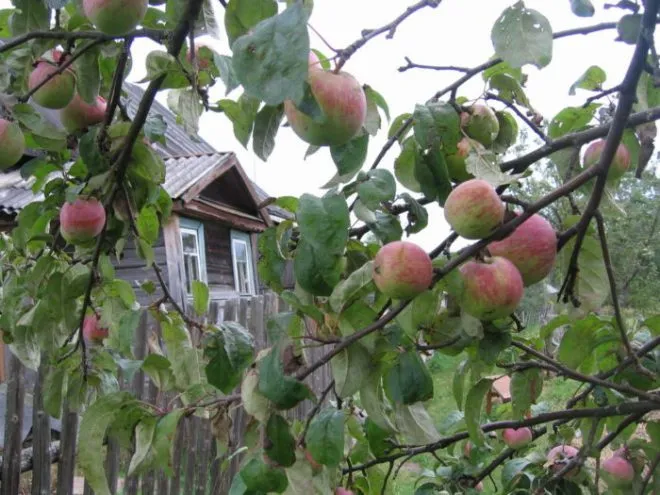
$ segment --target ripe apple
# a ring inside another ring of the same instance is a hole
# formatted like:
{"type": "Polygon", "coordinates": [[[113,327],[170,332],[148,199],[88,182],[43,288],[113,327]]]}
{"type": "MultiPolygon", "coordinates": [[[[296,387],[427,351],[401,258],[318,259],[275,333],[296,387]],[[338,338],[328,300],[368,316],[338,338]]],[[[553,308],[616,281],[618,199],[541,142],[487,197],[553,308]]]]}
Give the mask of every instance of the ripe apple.
{"type": "Polygon", "coordinates": [[[452,180],[456,182],[461,182],[475,178],[472,174],[468,173],[466,169],[466,159],[470,152],[473,148],[476,152],[485,151],[485,148],[478,141],[465,137],[458,142],[456,152],[446,155],[445,158],[449,175],[452,180]]]}
{"type": "Polygon", "coordinates": [[[108,328],[102,327],[100,324],[100,319],[95,315],[88,315],[84,317],[83,330],[83,336],[86,342],[101,342],[108,337],[109,333],[108,328]]]}
{"type": "MultiPolygon", "coordinates": [[[[562,470],[566,463],[576,456],[580,450],[570,445],[559,445],[552,448],[547,455],[547,460],[551,465],[551,470],[556,473],[562,470]]],[[[575,476],[579,473],[579,467],[576,466],[564,475],[567,479],[575,476]]]]}
{"type": "Polygon", "coordinates": [[[468,136],[478,141],[482,144],[487,147],[491,146],[498,135],[500,128],[499,122],[495,113],[491,108],[484,104],[476,103],[469,109],[469,117],[465,125],[465,131],[468,136]]]}
{"type": "Polygon", "coordinates": [[[366,119],[367,103],[365,94],[359,82],[351,75],[345,72],[336,73],[322,69],[315,54],[308,59],[311,65],[308,75],[311,92],[323,113],[322,117],[317,120],[299,110],[291,100],[284,101],[285,114],[294,132],[305,142],[319,146],[336,146],[344,144],[358,135],[366,119]]]}
{"type": "Polygon", "coordinates": [[[94,198],[86,199],[79,198],[73,203],[65,202],[60,211],[60,230],[63,238],[68,242],[72,244],[82,244],[88,242],[100,234],[105,224],[106,218],[105,210],[102,204],[94,198]]]}
{"type": "Polygon", "coordinates": [[[26,145],[24,135],[20,127],[17,123],[0,118],[0,169],[6,169],[11,167],[20,161],[25,151],[26,145]]]}
{"type": "Polygon", "coordinates": [[[82,5],[85,16],[93,23],[98,30],[105,34],[112,35],[123,35],[134,29],[145,17],[148,7],[148,0],[82,0],[82,5]]]}
{"type": "Polygon", "coordinates": [[[473,240],[484,238],[504,221],[505,205],[499,197],[494,187],[484,180],[478,179],[471,179],[456,186],[446,199],[444,206],[444,217],[455,232],[464,238],[473,240]]]}
{"type": "Polygon", "coordinates": [[[505,444],[509,447],[515,449],[519,449],[523,447],[531,442],[533,437],[532,429],[525,427],[517,429],[513,428],[509,428],[505,429],[502,433],[502,438],[505,444]]]}
{"type": "Polygon", "coordinates": [[[483,482],[480,481],[474,488],[477,492],[482,492],[484,488],[483,486],[483,482]]]}
{"type": "Polygon", "coordinates": [[[107,106],[107,102],[103,97],[99,96],[94,104],[89,104],[82,99],[78,94],[75,94],[73,99],[65,108],[60,111],[60,119],[66,130],[70,133],[85,129],[92,126],[103,122],[107,106]]]}
{"type": "Polygon", "coordinates": [[[619,488],[624,488],[630,486],[635,476],[634,468],[631,462],[623,456],[619,455],[615,452],[612,456],[602,462],[601,467],[603,477],[609,486],[619,488]]]}
{"type": "MultiPolygon", "coordinates": [[[[607,177],[608,181],[613,181],[623,176],[630,166],[631,159],[629,151],[625,144],[620,143],[610,166],[607,177]]],[[[600,139],[591,143],[587,148],[584,155],[584,168],[588,168],[598,163],[599,161],[606,143],[605,139],[600,139]]]]}
{"type": "Polygon", "coordinates": [[[433,276],[433,269],[432,262],[428,254],[420,247],[412,242],[404,241],[393,241],[380,248],[374,260],[373,269],[373,280],[380,291],[387,296],[394,299],[409,299],[424,291],[430,286],[433,276]]]}
{"type": "Polygon", "coordinates": [[[493,257],[478,261],[474,260],[466,262],[459,269],[464,282],[463,291],[460,300],[460,305],[465,312],[483,321],[488,321],[506,317],[512,313],[518,306],[523,295],[523,285],[522,278],[516,267],[508,259],[501,257],[493,257]]]}
{"type": "Polygon", "coordinates": [[[354,495],[354,492],[345,488],[341,487],[337,487],[335,493],[335,495],[354,495]]]}
{"type": "Polygon", "coordinates": [[[534,214],[521,224],[508,236],[502,240],[492,242],[487,246],[491,255],[505,257],[517,267],[522,277],[525,286],[530,286],[546,278],[553,269],[557,254],[557,238],[553,227],[545,218],[538,214],[534,214]]]}
{"type": "MultiPolygon", "coordinates": [[[[39,105],[45,108],[54,109],[61,109],[67,106],[73,98],[75,90],[75,74],[68,68],[63,72],[52,77],[32,95],[33,100],[39,105]]],[[[32,90],[59,70],[56,64],[44,59],[37,61],[28,79],[28,88],[32,90]]],[[[53,58],[59,58],[61,53],[56,56],[54,51],[53,58]]]]}

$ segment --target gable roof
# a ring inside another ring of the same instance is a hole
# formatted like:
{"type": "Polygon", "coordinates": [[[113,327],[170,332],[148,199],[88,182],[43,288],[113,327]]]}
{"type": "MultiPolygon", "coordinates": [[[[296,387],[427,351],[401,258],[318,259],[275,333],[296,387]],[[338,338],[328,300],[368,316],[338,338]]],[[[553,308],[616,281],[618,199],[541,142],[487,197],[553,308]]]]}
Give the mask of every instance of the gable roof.
{"type": "MultiPolygon", "coordinates": [[[[164,160],[166,167],[166,179],[164,187],[174,200],[180,198],[201,179],[217,167],[221,167],[226,160],[233,156],[234,165],[239,172],[257,206],[267,200],[269,195],[248,178],[232,152],[219,152],[209,143],[200,137],[192,137],[177,123],[175,114],[155,99],[148,114],[153,117],[160,115],[166,124],[165,143],[151,143],[154,148],[164,160]]],[[[11,170],[0,174],[0,213],[12,216],[31,202],[41,198],[32,194],[33,179],[26,180],[21,177],[19,170],[11,170]]],[[[139,103],[144,93],[143,89],[134,84],[126,82],[123,86],[125,95],[122,99],[128,114],[132,119],[137,111],[139,103]]],[[[269,214],[281,218],[290,218],[290,213],[274,205],[269,205],[263,209],[265,223],[270,223],[269,214]]],[[[59,111],[40,107],[33,103],[46,120],[61,128],[59,111]]]]}

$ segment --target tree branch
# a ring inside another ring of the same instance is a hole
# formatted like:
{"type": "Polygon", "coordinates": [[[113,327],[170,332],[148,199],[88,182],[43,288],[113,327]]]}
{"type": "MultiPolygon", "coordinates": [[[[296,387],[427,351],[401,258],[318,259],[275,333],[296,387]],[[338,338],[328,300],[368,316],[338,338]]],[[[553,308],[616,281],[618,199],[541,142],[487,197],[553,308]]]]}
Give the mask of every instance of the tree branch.
{"type": "Polygon", "coordinates": [[[427,65],[414,63],[408,56],[404,57],[406,65],[398,68],[398,72],[404,72],[411,69],[422,69],[438,71],[454,71],[466,73],[470,72],[472,69],[468,67],[450,66],[427,65]]]}
{"type": "Polygon", "coordinates": [[[540,129],[540,127],[533,122],[524,114],[518,108],[514,103],[489,92],[485,94],[485,99],[489,100],[487,99],[498,101],[502,103],[511,110],[538,136],[547,144],[549,144],[553,141],[540,129]]]}

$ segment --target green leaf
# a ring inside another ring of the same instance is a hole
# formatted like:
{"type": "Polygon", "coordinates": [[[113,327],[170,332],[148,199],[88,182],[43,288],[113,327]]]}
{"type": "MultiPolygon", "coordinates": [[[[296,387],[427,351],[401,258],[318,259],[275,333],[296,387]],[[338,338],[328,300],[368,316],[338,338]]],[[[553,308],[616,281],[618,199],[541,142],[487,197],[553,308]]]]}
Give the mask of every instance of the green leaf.
{"type": "Polygon", "coordinates": [[[591,17],[595,14],[595,9],[591,1],[592,0],[570,0],[571,9],[574,14],[579,17],[591,17]]]}
{"type": "Polygon", "coordinates": [[[337,172],[340,182],[347,182],[358,173],[364,164],[367,154],[369,137],[368,133],[355,138],[348,142],[340,146],[331,146],[330,149],[331,156],[337,168],[337,172]]]}
{"type": "Polygon", "coordinates": [[[172,468],[173,467],[174,441],[176,430],[180,420],[185,413],[185,409],[179,408],[173,410],[160,418],[157,424],[151,451],[152,459],[150,467],[154,469],[162,469],[168,476],[172,476],[174,472],[172,468]]]}
{"type": "Polygon", "coordinates": [[[386,212],[375,211],[376,221],[367,224],[371,230],[379,239],[384,244],[395,241],[400,240],[403,234],[403,230],[398,217],[386,212]]]}
{"type": "Polygon", "coordinates": [[[87,49],[74,63],[76,75],[76,84],[77,92],[85,102],[91,105],[96,103],[99,94],[101,83],[101,78],[98,60],[100,52],[98,48],[87,49]]]}
{"type": "Polygon", "coordinates": [[[452,389],[453,395],[457,405],[458,410],[461,411],[463,410],[463,399],[465,384],[465,380],[467,373],[469,369],[469,361],[465,358],[458,366],[453,376],[452,383],[452,389]]]}
{"type": "Polygon", "coordinates": [[[600,319],[593,315],[577,321],[567,329],[562,338],[557,355],[559,361],[572,369],[578,369],[587,359],[592,354],[595,343],[596,335],[596,331],[601,328],[604,324],[600,319]]]}
{"type": "Polygon", "coordinates": [[[143,362],[141,367],[159,389],[164,392],[169,391],[175,382],[170,361],[164,356],[156,354],[149,354],[143,362]]]}
{"type": "Polygon", "coordinates": [[[430,148],[441,149],[447,153],[455,152],[457,148],[457,144],[462,137],[460,130],[460,116],[451,104],[443,102],[436,102],[424,105],[416,104],[413,116],[413,127],[415,138],[424,151],[430,148]]]}
{"type": "Polygon", "coordinates": [[[301,288],[313,295],[324,296],[330,296],[334,288],[340,280],[342,271],[342,259],[341,255],[332,253],[321,247],[315,247],[310,243],[306,237],[302,237],[298,243],[294,260],[294,272],[296,279],[301,288]]]}
{"type": "Polygon", "coordinates": [[[531,108],[531,104],[520,83],[516,78],[508,74],[503,73],[499,73],[493,75],[489,80],[489,88],[496,91],[499,97],[507,101],[521,105],[528,108],[531,108]]]}
{"type": "Polygon", "coordinates": [[[160,227],[155,207],[148,205],[141,210],[136,219],[136,223],[139,235],[143,240],[151,245],[158,239],[159,227],[160,227]]]}
{"type": "Polygon", "coordinates": [[[135,429],[135,451],[131,459],[127,475],[132,476],[144,471],[143,465],[148,458],[152,445],[157,422],[157,418],[153,416],[148,416],[141,420],[137,425],[135,429]]]}
{"type": "Polygon", "coordinates": [[[259,100],[244,93],[237,101],[226,99],[220,100],[218,103],[219,108],[221,108],[232,123],[235,137],[243,146],[247,148],[247,144],[251,135],[260,104],[259,100]]]}
{"type": "Polygon", "coordinates": [[[312,456],[318,463],[332,467],[338,465],[343,458],[344,448],[344,441],[345,435],[344,430],[345,416],[344,412],[333,408],[327,407],[322,410],[312,419],[305,437],[306,446],[312,456]]]}
{"type": "Polygon", "coordinates": [[[360,403],[367,413],[368,417],[382,429],[392,434],[397,433],[397,428],[389,417],[386,409],[387,401],[383,393],[381,382],[381,374],[377,371],[373,371],[363,382],[360,392],[360,403]]]}
{"type": "Polygon", "coordinates": [[[359,183],[357,190],[359,198],[366,207],[373,210],[379,207],[382,202],[393,200],[396,193],[396,183],[394,178],[389,170],[381,169],[376,169],[367,172],[365,181],[359,183]]]}
{"type": "Polygon", "coordinates": [[[581,107],[567,107],[561,110],[551,121],[548,130],[548,135],[554,139],[576,131],[583,130],[592,119],[599,105],[593,103],[585,108],[581,107]]]}
{"type": "Polygon", "coordinates": [[[440,437],[433,420],[422,403],[418,403],[407,405],[396,403],[394,405],[396,424],[404,444],[422,445],[438,441],[440,437]]]}
{"type": "Polygon", "coordinates": [[[408,137],[403,143],[401,152],[395,160],[394,167],[394,172],[397,179],[404,187],[414,192],[422,193],[422,187],[416,177],[416,170],[418,166],[418,161],[422,161],[420,154],[421,150],[417,142],[414,137],[408,137]]]}
{"type": "Polygon", "coordinates": [[[67,133],[49,122],[33,108],[28,104],[19,103],[12,107],[12,114],[20,123],[36,137],[43,137],[53,146],[48,146],[48,150],[57,150],[62,149],[66,144],[67,133]]]}
{"type": "Polygon", "coordinates": [[[535,403],[539,396],[542,390],[543,382],[541,374],[538,369],[527,369],[527,370],[515,372],[511,378],[510,386],[511,394],[513,419],[523,419],[530,410],[531,405],[535,403]]]}
{"type": "Polygon", "coordinates": [[[396,138],[400,144],[403,143],[406,138],[412,127],[409,125],[407,126],[405,131],[402,131],[403,124],[409,120],[413,115],[409,113],[405,113],[396,117],[393,121],[388,131],[388,139],[392,138],[400,132],[402,133],[396,138]]]}
{"type": "Polygon", "coordinates": [[[254,369],[250,369],[246,374],[241,384],[241,399],[246,413],[252,416],[262,423],[266,422],[269,413],[270,403],[268,399],[258,392],[259,379],[258,372],[254,369]]]}
{"type": "MultiPolygon", "coordinates": [[[[245,486],[249,491],[243,492],[239,492],[248,495],[260,495],[274,492],[281,493],[285,491],[288,485],[288,481],[284,469],[268,466],[262,459],[254,458],[244,465],[239,474],[242,479],[245,486]]],[[[233,495],[231,490],[229,495],[233,495]]]]}
{"type": "Polygon", "coordinates": [[[435,148],[422,152],[420,159],[416,161],[415,174],[416,181],[418,181],[425,196],[430,199],[437,199],[440,205],[444,205],[444,202],[451,191],[452,187],[444,155],[435,148]]]}
{"type": "Polygon", "coordinates": [[[428,213],[424,206],[421,205],[417,200],[406,193],[402,193],[400,196],[409,207],[407,217],[406,216],[408,223],[405,228],[405,231],[408,235],[422,231],[428,224],[428,213]]]}
{"type": "Polygon", "coordinates": [[[149,53],[146,58],[146,75],[139,83],[150,81],[165,75],[165,78],[161,85],[161,89],[176,89],[190,87],[190,82],[186,76],[181,65],[174,56],[165,51],[160,50],[156,50],[149,53]]]}
{"type": "MultiPolygon", "coordinates": [[[[151,147],[140,141],[134,144],[130,162],[129,173],[156,184],[162,184],[165,179],[165,166],[162,159],[151,147]]],[[[149,227],[146,232],[150,239],[157,239],[153,237],[153,218],[149,218],[145,227],[149,227]]]]}
{"type": "Polygon", "coordinates": [[[307,27],[307,16],[301,3],[295,3],[280,14],[265,20],[256,25],[253,32],[240,37],[232,44],[234,72],[247,93],[262,100],[268,105],[277,105],[288,99],[297,103],[301,101],[304,95],[304,86],[308,73],[309,39],[307,27]]]}
{"type": "Polygon", "coordinates": [[[385,114],[387,119],[390,120],[390,115],[389,108],[386,101],[381,94],[376,91],[369,85],[364,85],[363,89],[368,100],[374,102],[385,114]]]}
{"type": "Polygon", "coordinates": [[[12,3],[15,8],[12,13],[9,19],[9,24],[11,28],[12,35],[15,36],[36,31],[46,31],[50,28],[49,24],[50,20],[50,11],[42,0],[14,0],[12,3]]]}
{"type": "Polygon", "coordinates": [[[279,129],[284,114],[283,105],[271,106],[266,105],[256,115],[254,122],[253,141],[253,149],[256,155],[264,161],[267,161],[275,146],[275,138],[279,129]]]}
{"type": "Polygon", "coordinates": [[[477,178],[484,180],[495,187],[514,182],[520,178],[521,174],[510,175],[502,172],[500,168],[498,156],[490,150],[474,148],[473,147],[465,161],[466,165],[466,169],[468,173],[473,175],[477,178]]]}
{"type": "Polygon", "coordinates": [[[193,347],[191,338],[186,327],[180,317],[172,320],[168,319],[160,319],[163,338],[169,356],[176,381],[177,388],[181,390],[188,390],[189,388],[202,382],[202,379],[198,351],[193,347]]]}
{"type": "Polygon", "coordinates": [[[340,254],[344,251],[348,238],[348,231],[350,224],[348,206],[343,195],[337,194],[329,194],[320,198],[309,194],[303,194],[300,198],[299,206],[296,216],[299,224],[301,235],[314,247],[330,254],[340,254]]]}
{"type": "Polygon", "coordinates": [[[172,90],[167,93],[167,101],[168,107],[177,115],[177,124],[182,125],[186,133],[190,135],[196,135],[199,130],[199,121],[201,116],[204,111],[204,107],[196,90],[188,89],[182,89],[178,90],[172,90]]]}
{"type": "Polygon", "coordinates": [[[213,55],[214,59],[214,63],[218,70],[222,81],[225,86],[225,96],[232,92],[235,89],[241,85],[234,72],[232,57],[225,55],[221,55],[214,52],[213,55]]]}
{"type": "Polygon", "coordinates": [[[493,46],[497,55],[514,68],[521,67],[526,64],[533,64],[539,69],[548,65],[552,59],[553,45],[553,34],[551,26],[546,17],[536,10],[526,8],[523,1],[520,1],[504,10],[493,26],[491,33],[491,38],[493,46]]]}
{"type": "Polygon", "coordinates": [[[395,403],[410,404],[417,402],[422,402],[431,399],[434,393],[433,380],[428,369],[419,356],[416,351],[408,351],[399,353],[394,363],[386,372],[384,378],[384,385],[385,391],[390,399],[395,403]]]}
{"type": "Polygon", "coordinates": [[[192,280],[192,286],[193,306],[195,313],[199,316],[203,316],[208,310],[210,297],[209,290],[208,286],[203,282],[196,280],[192,280]]]}
{"type": "Polygon", "coordinates": [[[606,80],[606,74],[604,70],[598,66],[594,65],[587,69],[587,71],[569,88],[569,95],[575,95],[577,88],[592,91],[602,90],[603,84],[606,80]]]}
{"type": "Polygon", "coordinates": [[[492,386],[493,380],[489,378],[482,378],[470,389],[467,395],[465,403],[465,417],[466,425],[470,439],[475,445],[480,446],[484,444],[484,436],[481,427],[481,421],[483,406],[483,402],[486,395],[492,386]]]}
{"type": "Polygon", "coordinates": [[[62,279],[62,293],[64,299],[74,299],[83,295],[86,291],[91,280],[91,271],[89,266],[81,263],[77,263],[70,266],[62,279]]]}
{"type": "Polygon", "coordinates": [[[328,301],[333,311],[339,314],[354,300],[366,291],[373,287],[373,261],[369,261],[352,273],[347,278],[336,285],[328,301]]]}
{"type": "Polygon", "coordinates": [[[108,485],[104,467],[105,454],[103,446],[106,430],[119,414],[126,413],[120,407],[135,401],[128,392],[122,391],[100,397],[88,407],[83,416],[79,427],[77,463],[83,473],[88,484],[97,495],[111,495],[108,485]]]}
{"type": "Polygon", "coordinates": [[[114,279],[111,285],[112,289],[112,293],[119,297],[126,308],[129,309],[133,308],[136,301],[135,293],[129,282],[125,280],[121,279],[114,279]]]}
{"type": "Polygon", "coordinates": [[[161,114],[150,114],[148,117],[143,129],[147,138],[151,141],[160,143],[165,145],[166,141],[165,137],[167,129],[167,124],[161,114]]]}
{"type": "Polygon", "coordinates": [[[224,17],[224,22],[227,35],[229,39],[229,45],[231,46],[237,38],[244,35],[261,21],[269,18],[277,14],[278,9],[276,0],[230,0],[227,4],[224,17]]]}
{"type": "Polygon", "coordinates": [[[279,353],[280,353],[279,347],[275,347],[258,363],[259,377],[258,391],[265,397],[274,403],[280,409],[290,409],[306,398],[313,398],[314,396],[308,387],[303,383],[290,376],[284,375],[283,368],[279,353]]]}
{"type": "Polygon", "coordinates": [[[331,360],[332,374],[335,380],[335,388],[339,397],[346,398],[352,396],[360,390],[366,378],[371,373],[371,358],[369,354],[360,343],[355,343],[345,349],[331,360]]]}
{"type": "Polygon", "coordinates": [[[241,381],[243,371],[249,366],[252,361],[254,352],[254,341],[252,335],[242,326],[235,322],[228,321],[221,324],[215,332],[207,334],[204,339],[204,356],[209,360],[205,368],[208,383],[219,389],[224,393],[230,393],[241,381]]]}
{"type": "Polygon", "coordinates": [[[288,422],[279,414],[272,414],[266,425],[266,446],[265,451],[269,458],[281,466],[290,467],[296,462],[295,447],[295,439],[290,431],[288,422]]]}
{"type": "Polygon", "coordinates": [[[627,44],[635,45],[642,29],[642,15],[638,14],[627,14],[620,19],[617,25],[617,31],[619,36],[618,40],[620,40],[627,44]]]}
{"type": "Polygon", "coordinates": [[[495,153],[504,153],[517,141],[518,131],[518,125],[516,119],[510,113],[497,111],[496,114],[499,124],[500,130],[495,140],[492,145],[492,148],[495,153]]]}

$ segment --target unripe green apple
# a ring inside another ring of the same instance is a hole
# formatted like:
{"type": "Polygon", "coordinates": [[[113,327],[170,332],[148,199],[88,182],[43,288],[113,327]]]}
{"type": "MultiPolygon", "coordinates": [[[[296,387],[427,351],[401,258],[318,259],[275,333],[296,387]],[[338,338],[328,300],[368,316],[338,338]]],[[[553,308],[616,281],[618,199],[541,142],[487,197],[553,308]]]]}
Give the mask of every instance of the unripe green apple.
{"type": "Polygon", "coordinates": [[[98,96],[94,104],[89,104],[82,99],[78,94],[75,94],[73,99],[65,108],[60,111],[60,119],[66,130],[70,133],[82,130],[97,124],[103,122],[107,106],[106,100],[102,97],[98,96]]]}
{"type": "Polygon", "coordinates": [[[464,182],[475,177],[466,170],[466,160],[472,149],[476,152],[485,152],[484,146],[476,140],[466,137],[464,137],[458,142],[456,151],[445,156],[448,172],[451,179],[455,182],[464,182]]]}
{"type": "Polygon", "coordinates": [[[487,236],[504,221],[505,205],[499,197],[494,187],[484,180],[478,179],[471,179],[456,186],[446,199],[444,206],[444,217],[455,232],[466,239],[480,239],[487,236]]]}
{"type": "Polygon", "coordinates": [[[20,127],[17,123],[8,121],[4,119],[0,119],[0,169],[6,169],[11,167],[18,163],[24,154],[26,146],[24,135],[20,127]]]}
{"type": "Polygon", "coordinates": [[[323,70],[310,54],[309,60],[312,64],[308,74],[308,81],[310,85],[312,94],[324,114],[318,121],[298,109],[292,101],[288,100],[284,102],[285,113],[289,123],[296,134],[305,142],[318,146],[336,146],[344,144],[357,136],[365,122],[367,110],[367,103],[365,94],[359,82],[351,75],[345,72],[340,72],[336,74],[332,71],[323,70]]]}
{"type": "Polygon", "coordinates": [[[94,198],[88,199],[77,198],[75,202],[71,203],[65,202],[60,211],[60,231],[64,239],[71,244],[83,244],[90,241],[101,233],[105,224],[106,218],[105,210],[102,204],[94,198]]]}
{"type": "Polygon", "coordinates": [[[148,8],[148,0],[83,0],[82,5],[85,16],[93,23],[98,30],[105,34],[118,36],[126,34],[134,29],[141,23],[145,16],[148,8]]]}
{"type": "Polygon", "coordinates": [[[465,131],[468,136],[478,141],[482,144],[487,147],[491,146],[498,135],[500,128],[499,122],[495,113],[491,108],[484,104],[476,103],[470,108],[469,112],[470,116],[465,125],[465,131]]]}
{"type": "MultiPolygon", "coordinates": [[[[67,106],[73,98],[75,91],[75,74],[68,68],[60,74],[55,75],[51,78],[32,95],[33,100],[39,105],[45,108],[54,109],[61,109],[67,106]]],[[[31,91],[38,86],[42,82],[58,71],[58,66],[54,63],[44,60],[38,60],[28,79],[28,87],[31,91]]]]}
{"type": "Polygon", "coordinates": [[[508,428],[503,430],[502,434],[502,438],[504,442],[507,446],[517,450],[525,446],[531,442],[533,437],[532,431],[530,428],[524,427],[519,429],[513,428],[508,428]]]}
{"type": "Polygon", "coordinates": [[[492,242],[487,246],[491,255],[504,257],[511,261],[519,270],[525,286],[530,286],[546,278],[553,268],[556,260],[557,252],[557,238],[553,226],[539,214],[534,214],[521,224],[508,236],[502,240],[492,242]]]}
{"type": "Polygon", "coordinates": [[[409,299],[429,288],[433,277],[433,269],[432,262],[428,254],[420,247],[412,242],[402,241],[393,241],[380,248],[374,260],[373,269],[373,280],[380,291],[388,297],[396,299],[409,299]]]}
{"type": "MultiPolygon", "coordinates": [[[[607,180],[614,181],[623,176],[630,166],[631,159],[629,151],[624,143],[620,143],[608,171],[607,180]]],[[[588,168],[598,163],[600,159],[606,143],[606,139],[600,139],[591,143],[587,148],[584,155],[584,168],[588,168]]]]}
{"type": "Polygon", "coordinates": [[[481,261],[471,260],[462,265],[459,270],[462,276],[464,284],[463,291],[459,302],[464,312],[484,321],[488,321],[506,317],[512,313],[518,306],[524,293],[522,278],[516,267],[507,258],[493,257],[481,261]]]}

